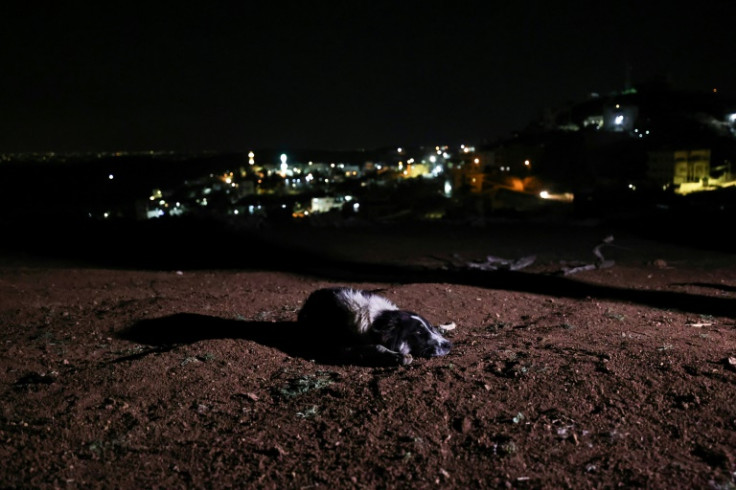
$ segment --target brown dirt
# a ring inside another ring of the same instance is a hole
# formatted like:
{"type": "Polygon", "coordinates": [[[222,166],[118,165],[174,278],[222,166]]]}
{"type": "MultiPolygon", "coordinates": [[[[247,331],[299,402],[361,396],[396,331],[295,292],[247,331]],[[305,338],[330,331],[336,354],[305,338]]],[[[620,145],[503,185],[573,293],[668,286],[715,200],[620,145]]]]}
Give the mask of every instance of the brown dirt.
{"type": "MultiPolygon", "coordinates": [[[[300,240],[340,258],[359,256],[374,266],[321,273],[319,262],[298,273],[269,268],[152,270],[40,261],[25,256],[5,259],[0,268],[0,390],[0,487],[221,488],[499,488],[736,488],[736,368],[727,360],[736,356],[736,263],[730,254],[701,252],[631,237],[617,238],[614,267],[564,276],[556,274],[565,259],[590,259],[597,229],[574,235],[494,235],[491,230],[467,232],[430,230],[416,241],[395,234],[391,239],[354,230],[314,230],[300,240]],[[452,354],[398,368],[372,368],[315,361],[294,323],[301,303],[314,288],[339,284],[382,290],[389,299],[436,322],[456,321],[452,354]],[[489,254],[514,256],[541,251],[536,264],[518,273],[458,271],[446,264],[489,254]]],[[[284,230],[271,232],[271,238],[288,241],[284,230]]]]}

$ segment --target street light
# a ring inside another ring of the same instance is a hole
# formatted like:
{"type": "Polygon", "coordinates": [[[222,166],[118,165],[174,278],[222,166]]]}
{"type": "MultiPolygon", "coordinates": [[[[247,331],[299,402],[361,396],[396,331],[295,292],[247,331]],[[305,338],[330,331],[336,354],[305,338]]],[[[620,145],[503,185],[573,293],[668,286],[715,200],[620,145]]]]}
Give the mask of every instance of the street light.
{"type": "Polygon", "coordinates": [[[285,154],[281,154],[280,158],[281,162],[281,166],[280,166],[282,174],[285,175],[286,172],[288,168],[287,161],[287,155],[285,154]]]}

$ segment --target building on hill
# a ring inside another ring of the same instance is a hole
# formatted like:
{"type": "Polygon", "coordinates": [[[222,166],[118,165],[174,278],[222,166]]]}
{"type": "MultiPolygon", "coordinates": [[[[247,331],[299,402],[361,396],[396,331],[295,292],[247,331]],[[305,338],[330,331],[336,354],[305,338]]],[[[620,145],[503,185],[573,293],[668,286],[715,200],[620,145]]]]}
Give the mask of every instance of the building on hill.
{"type": "Polygon", "coordinates": [[[656,184],[666,188],[672,185],[679,187],[693,187],[692,183],[706,187],[709,183],[711,168],[711,149],[684,149],[682,150],[664,150],[652,151],[648,153],[647,168],[647,176],[656,184]]]}

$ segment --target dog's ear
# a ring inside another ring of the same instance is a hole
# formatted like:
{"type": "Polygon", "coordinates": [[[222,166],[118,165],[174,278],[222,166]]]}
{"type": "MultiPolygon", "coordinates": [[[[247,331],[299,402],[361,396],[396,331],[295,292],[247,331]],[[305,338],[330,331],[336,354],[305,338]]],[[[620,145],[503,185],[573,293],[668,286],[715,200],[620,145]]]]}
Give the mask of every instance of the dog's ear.
{"type": "Polygon", "coordinates": [[[382,313],[375,319],[371,327],[372,332],[375,340],[384,345],[389,346],[395,344],[399,341],[399,337],[401,333],[401,326],[406,324],[410,319],[411,315],[404,311],[390,310],[382,313]]]}

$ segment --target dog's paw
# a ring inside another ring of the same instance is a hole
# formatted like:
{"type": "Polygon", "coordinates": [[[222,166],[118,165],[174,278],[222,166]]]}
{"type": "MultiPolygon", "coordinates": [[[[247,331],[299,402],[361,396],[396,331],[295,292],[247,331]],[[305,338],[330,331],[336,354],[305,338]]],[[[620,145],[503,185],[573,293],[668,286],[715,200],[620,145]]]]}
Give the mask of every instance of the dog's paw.
{"type": "Polygon", "coordinates": [[[413,357],[409,354],[399,354],[400,358],[400,364],[403,365],[408,365],[412,363],[413,359],[413,357]]]}

